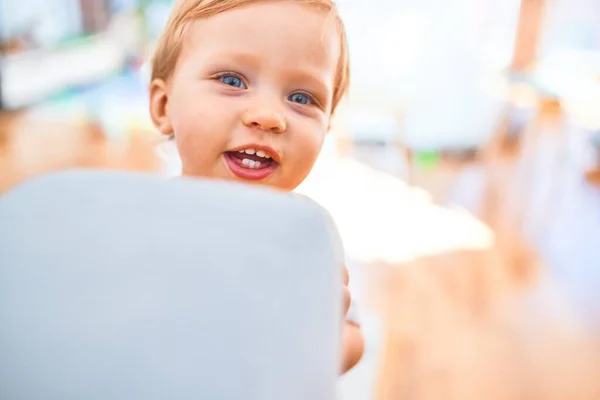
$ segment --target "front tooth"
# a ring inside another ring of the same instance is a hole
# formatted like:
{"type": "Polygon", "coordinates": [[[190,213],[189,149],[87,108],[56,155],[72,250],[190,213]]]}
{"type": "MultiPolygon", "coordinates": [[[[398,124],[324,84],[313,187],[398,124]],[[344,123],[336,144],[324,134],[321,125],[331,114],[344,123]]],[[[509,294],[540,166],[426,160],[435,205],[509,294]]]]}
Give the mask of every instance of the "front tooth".
{"type": "Polygon", "coordinates": [[[246,148],[245,153],[251,155],[253,155],[257,152],[253,149],[247,149],[246,148]]]}
{"type": "Polygon", "coordinates": [[[265,152],[261,150],[262,151],[257,151],[256,154],[258,156],[264,158],[266,154],[265,152]]]}
{"type": "Polygon", "coordinates": [[[240,150],[239,153],[245,153],[245,150],[240,150]]]}
{"type": "Polygon", "coordinates": [[[264,157],[268,159],[269,159],[272,157],[268,154],[266,152],[264,157]]]}
{"type": "Polygon", "coordinates": [[[253,168],[256,169],[260,169],[261,165],[261,162],[259,161],[255,161],[254,164],[253,168]]]}
{"type": "Polygon", "coordinates": [[[242,163],[244,166],[249,167],[253,164],[253,160],[247,159],[243,159],[242,163]]]}

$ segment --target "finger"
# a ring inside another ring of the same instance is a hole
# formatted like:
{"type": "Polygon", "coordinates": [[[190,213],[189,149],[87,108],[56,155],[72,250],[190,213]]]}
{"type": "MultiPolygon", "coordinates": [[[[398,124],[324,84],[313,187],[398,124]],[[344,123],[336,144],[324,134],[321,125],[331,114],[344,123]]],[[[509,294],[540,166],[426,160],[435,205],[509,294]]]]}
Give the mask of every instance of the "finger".
{"type": "Polygon", "coordinates": [[[344,374],[357,365],[364,353],[365,347],[365,342],[360,327],[349,323],[345,323],[342,338],[342,358],[341,373],[344,374]]]}

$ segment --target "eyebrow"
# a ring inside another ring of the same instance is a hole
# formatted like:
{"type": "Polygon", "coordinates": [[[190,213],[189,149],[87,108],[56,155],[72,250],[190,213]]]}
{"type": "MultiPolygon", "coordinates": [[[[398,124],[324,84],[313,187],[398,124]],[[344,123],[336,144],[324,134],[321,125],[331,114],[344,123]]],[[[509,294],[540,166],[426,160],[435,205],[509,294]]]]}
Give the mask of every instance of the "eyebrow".
{"type": "Polygon", "coordinates": [[[228,62],[232,62],[235,64],[249,65],[252,67],[259,67],[260,63],[260,57],[252,53],[226,52],[221,52],[217,53],[210,54],[210,58],[216,60],[214,61],[218,63],[227,61],[228,62]]]}

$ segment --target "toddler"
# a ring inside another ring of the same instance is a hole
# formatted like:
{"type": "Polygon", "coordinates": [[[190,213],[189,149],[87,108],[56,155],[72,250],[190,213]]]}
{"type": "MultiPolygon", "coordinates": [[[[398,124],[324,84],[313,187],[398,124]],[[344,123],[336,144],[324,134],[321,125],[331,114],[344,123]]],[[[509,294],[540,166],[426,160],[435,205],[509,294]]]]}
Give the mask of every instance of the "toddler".
{"type": "MultiPolygon", "coordinates": [[[[348,87],[349,65],[344,26],[331,0],[179,0],[176,4],[158,45],[152,67],[152,80],[150,88],[150,112],[154,124],[162,134],[173,136],[182,162],[182,175],[221,179],[268,186],[283,191],[292,191],[307,177],[317,158],[329,128],[332,115],[348,87]]],[[[343,348],[342,373],[348,371],[361,359],[364,344],[359,326],[346,317],[342,338],[343,348]]],[[[344,271],[345,313],[350,305],[347,272],[344,271]]]]}

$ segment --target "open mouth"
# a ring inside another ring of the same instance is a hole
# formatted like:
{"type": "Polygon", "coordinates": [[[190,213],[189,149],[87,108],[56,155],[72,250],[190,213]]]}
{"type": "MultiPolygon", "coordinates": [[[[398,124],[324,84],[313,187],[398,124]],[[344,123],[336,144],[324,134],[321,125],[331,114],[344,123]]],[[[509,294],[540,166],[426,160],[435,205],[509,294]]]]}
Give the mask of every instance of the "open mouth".
{"type": "Polygon", "coordinates": [[[225,160],[232,173],[240,178],[248,180],[261,180],[266,178],[274,172],[279,165],[268,151],[262,150],[257,150],[253,148],[249,148],[241,150],[225,152],[224,154],[225,160]]]}

